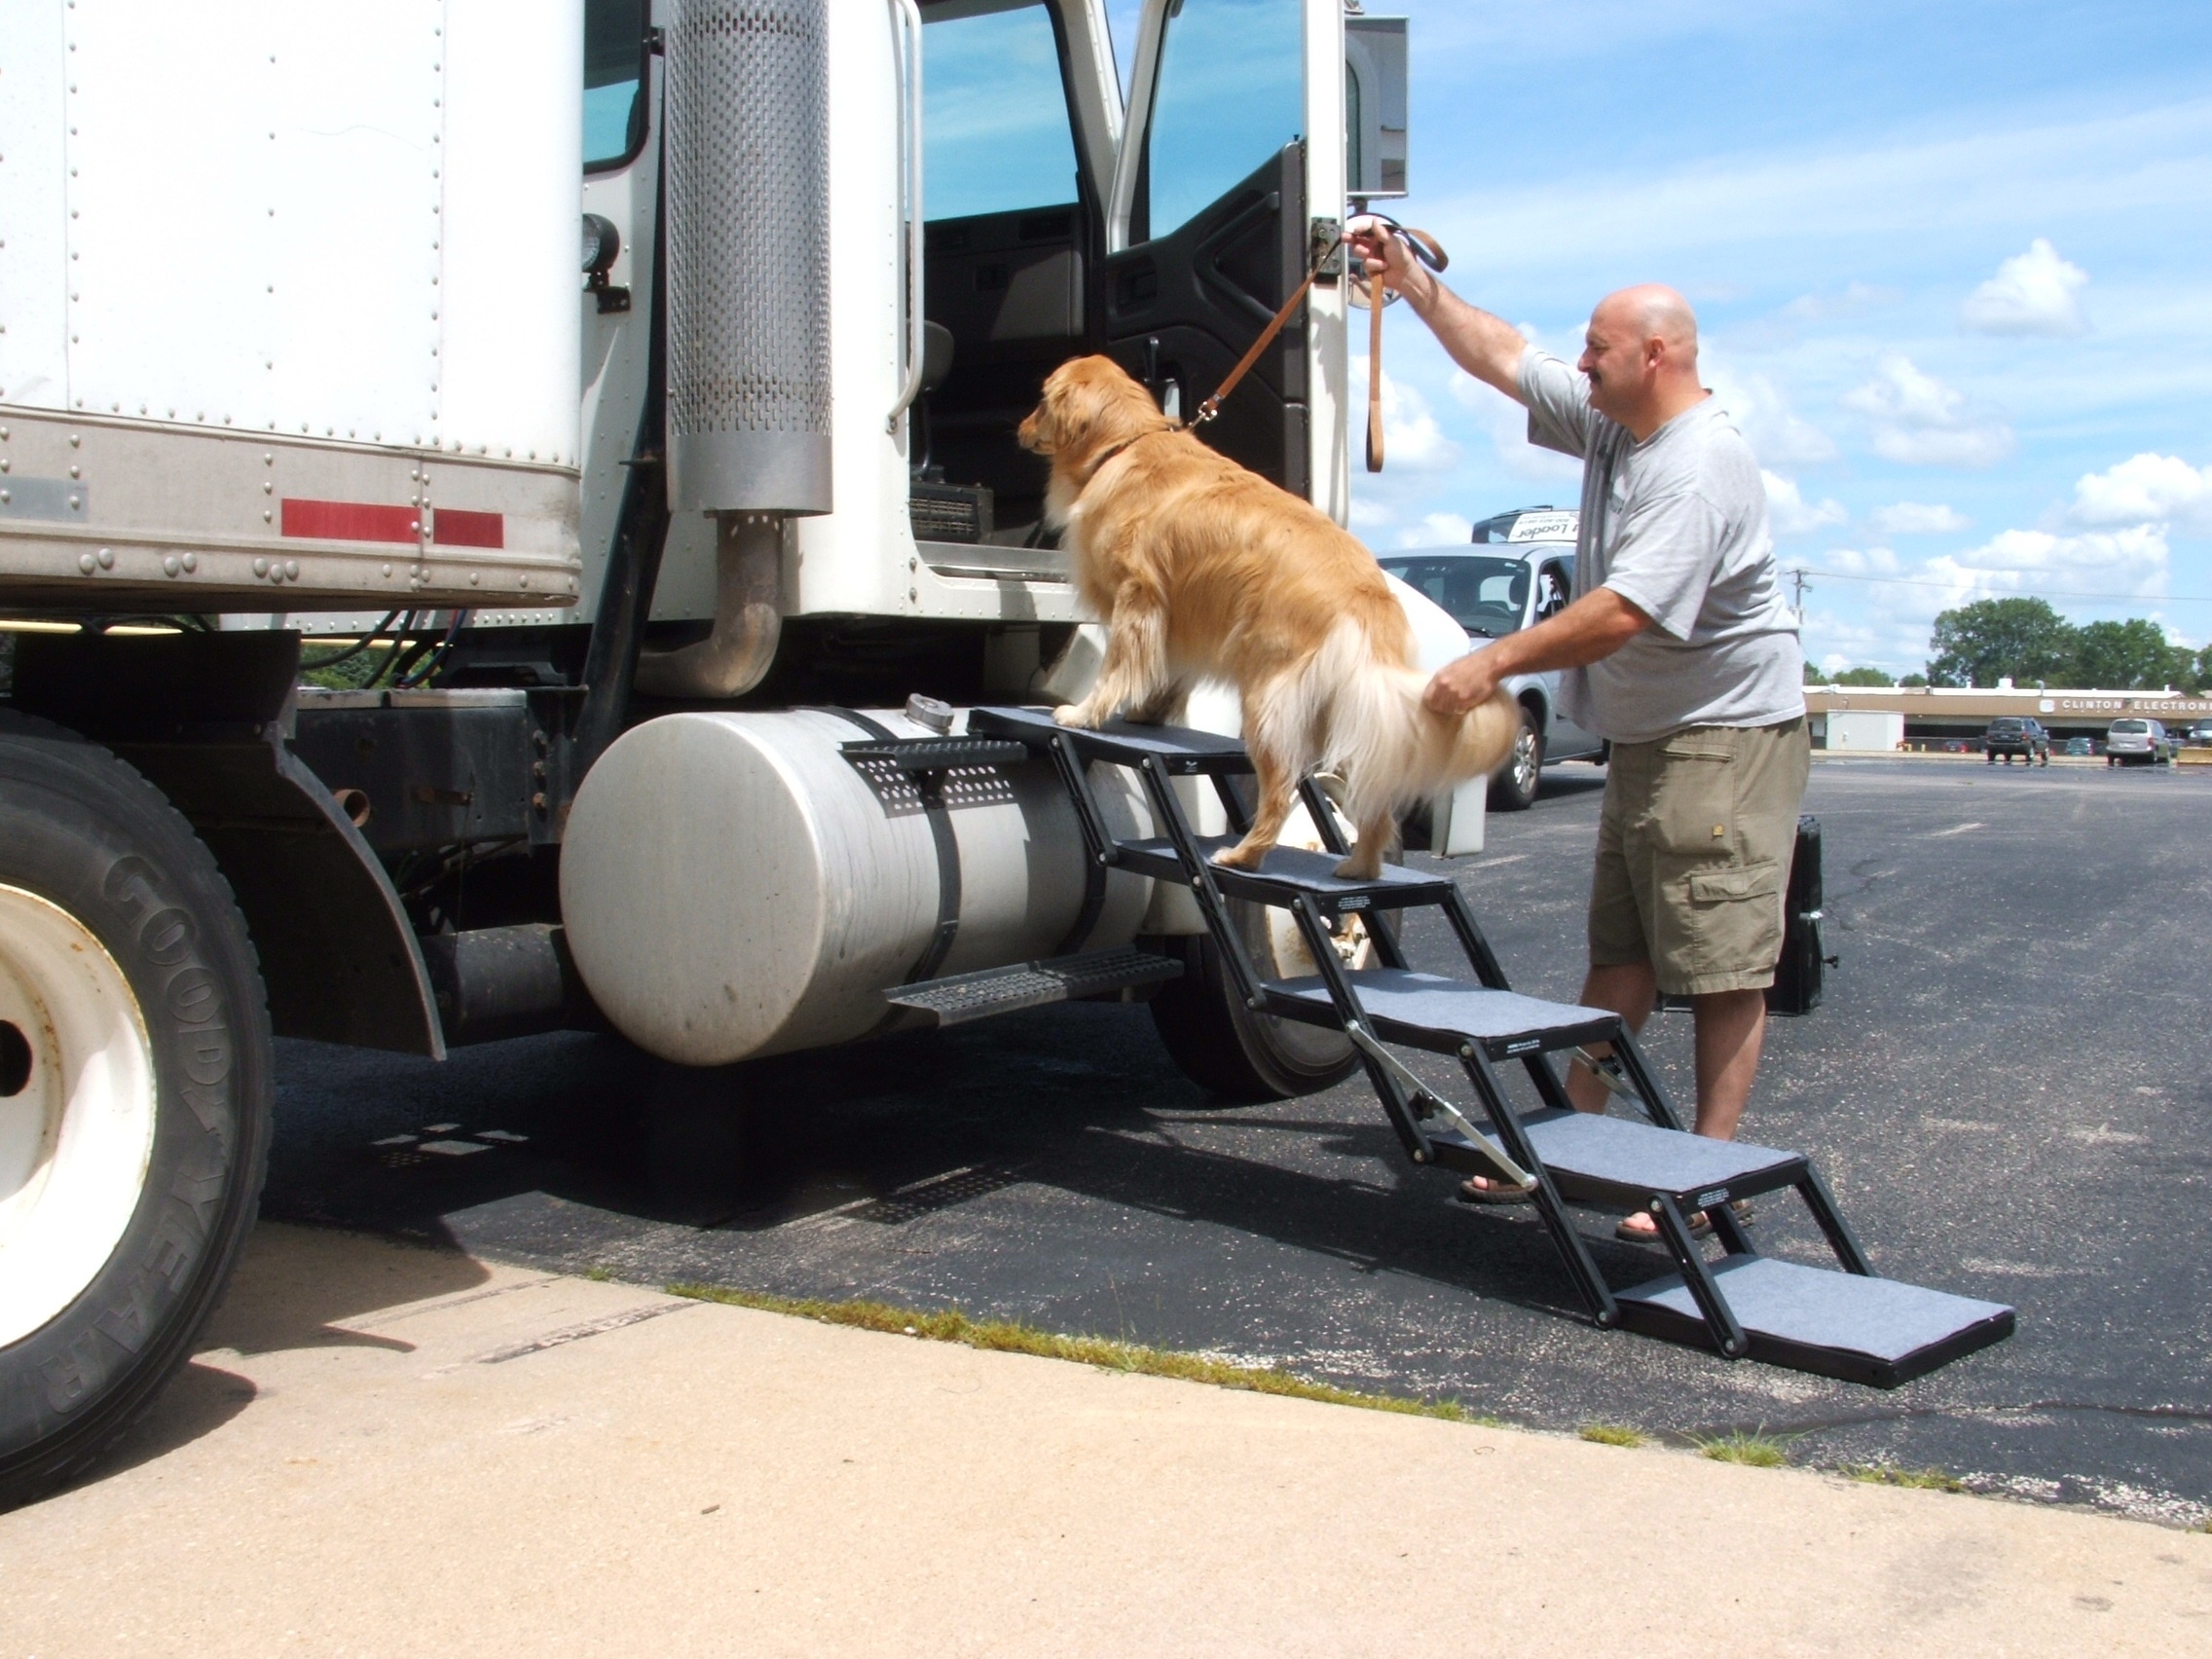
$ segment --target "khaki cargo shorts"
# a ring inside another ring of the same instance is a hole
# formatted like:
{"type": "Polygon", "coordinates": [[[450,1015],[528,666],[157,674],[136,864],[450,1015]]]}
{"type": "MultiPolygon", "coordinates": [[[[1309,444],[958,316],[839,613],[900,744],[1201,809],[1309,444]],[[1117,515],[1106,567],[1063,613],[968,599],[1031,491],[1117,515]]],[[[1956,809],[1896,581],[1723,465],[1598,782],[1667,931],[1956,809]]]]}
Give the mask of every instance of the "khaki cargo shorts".
{"type": "Polygon", "coordinates": [[[1771,986],[1784,937],[1786,892],[1799,809],[1809,772],[1809,737],[1802,718],[1767,727],[1692,727],[1647,743],[1612,745],[1598,841],[1587,934],[1592,967],[1650,964],[1663,993],[1688,995],[1771,986]]]}

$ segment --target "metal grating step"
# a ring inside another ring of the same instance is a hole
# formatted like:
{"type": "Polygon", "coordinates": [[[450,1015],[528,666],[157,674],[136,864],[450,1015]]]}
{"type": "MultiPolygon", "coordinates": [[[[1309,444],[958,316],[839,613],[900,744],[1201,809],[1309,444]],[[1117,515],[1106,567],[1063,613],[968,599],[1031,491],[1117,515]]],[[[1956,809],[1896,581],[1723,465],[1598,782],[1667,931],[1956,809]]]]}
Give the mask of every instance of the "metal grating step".
{"type": "Polygon", "coordinates": [[[883,742],[865,740],[843,743],[840,753],[855,760],[884,760],[905,772],[944,771],[955,768],[1019,764],[1030,759],[1032,752],[1025,746],[1010,740],[947,736],[883,742]]]}
{"type": "Polygon", "coordinates": [[[972,734],[1010,738],[1040,748],[1061,734],[1071,739],[1081,759],[1134,766],[1156,758],[1173,775],[1242,774],[1252,771],[1251,761],[1239,739],[1189,728],[1114,720],[1095,730],[1059,726],[1049,710],[999,707],[973,709],[967,726],[972,734]]]}
{"type": "MultiPolygon", "coordinates": [[[[1732,1255],[1713,1265],[1713,1276],[1750,1341],[1750,1357],[1879,1387],[1894,1387],[2011,1335],[2016,1318],[2012,1308],[1883,1278],[1857,1275],[1757,1256],[1732,1255]]],[[[1617,1295],[1623,1326],[1692,1346],[1710,1346],[1713,1339],[1681,1275],[1671,1273],[1617,1295]]]]}
{"type": "MultiPolygon", "coordinates": [[[[1394,969],[1356,970],[1347,976],[1354,995],[1378,1035],[1384,1041],[1453,1054],[1470,1042],[1481,1045],[1492,1059],[1575,1047],[1611,1038],[1620,1030],[1619,1015],[1605,1010],[1555,1003],[1427,974],[1394,969]]],[[[1323,980],[1310,976],[1268,984],[1266,990],[1273,1013],[1309,1023],[1335,1025],[1339,1018],[1323,980]]]]}
{"type": "Polygon", "coordinates": [[[945,977],[902,987],[886,994],[890,1003],[934,1014],[938,1026],[950,1026],[999,1014],[1172,978],[1181,974],[1183,965],[1169,958],[1130,946],[1097,952],[1037,961],[945,977]]]}

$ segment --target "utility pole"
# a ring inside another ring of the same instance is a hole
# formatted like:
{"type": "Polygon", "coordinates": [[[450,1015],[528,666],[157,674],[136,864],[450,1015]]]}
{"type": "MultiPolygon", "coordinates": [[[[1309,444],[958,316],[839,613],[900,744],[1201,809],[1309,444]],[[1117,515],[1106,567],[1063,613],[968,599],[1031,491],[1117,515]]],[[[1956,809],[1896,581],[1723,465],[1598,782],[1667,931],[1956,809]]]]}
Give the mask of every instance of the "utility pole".
{"type": "Polygon", "coordinates": [[[1802,566],[1793,568],[1788,573],[1794,585],[1795,593],[1795,608],[1801,628],[1805,622],[1804,596],[1808,586],[1806,570],[1802,566]]]}

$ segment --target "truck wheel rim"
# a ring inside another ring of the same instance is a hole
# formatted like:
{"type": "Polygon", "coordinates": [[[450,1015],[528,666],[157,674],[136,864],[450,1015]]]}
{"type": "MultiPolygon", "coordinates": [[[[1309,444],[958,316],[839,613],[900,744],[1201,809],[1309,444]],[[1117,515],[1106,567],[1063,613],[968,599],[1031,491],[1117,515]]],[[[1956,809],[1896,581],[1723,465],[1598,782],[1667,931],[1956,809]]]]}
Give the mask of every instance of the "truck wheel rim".
{"type": "Polygon", "coordinates": [[[156,1119],[156,1074],[144,1017],[127,977],[97,938],[66,911],[27,891],[0,884],[0,1347],[14,1343],[48,1324],[82,1294],[111,1258],[137,1207],[150,1164],[156,1119]]]}

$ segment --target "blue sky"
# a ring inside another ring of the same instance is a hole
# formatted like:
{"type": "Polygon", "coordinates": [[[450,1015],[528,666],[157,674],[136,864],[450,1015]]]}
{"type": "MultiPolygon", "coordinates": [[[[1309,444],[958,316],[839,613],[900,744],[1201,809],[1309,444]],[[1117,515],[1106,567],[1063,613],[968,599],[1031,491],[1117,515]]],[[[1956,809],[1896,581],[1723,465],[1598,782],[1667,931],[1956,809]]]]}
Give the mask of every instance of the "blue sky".
{"type": "MultiPolygon", "coordinates": [[[[1667,280],[1690,296],[1704,323],[1706,380],[1735,413],[1766,470],[1782,562],[1809,570],[1807,655],[1833,668],[1865,661],[1898,672],[1920,667],[1936,611],[1986,594],[2042,593],[2077,621],[2143,613],[2193,645],[2212,640],[2212,5],[2196,4],[1838,3],[1401,0],[1370,6],[1412,18],[1412,196],[1401,212],[1445,240],[1456,290],[1570,357],[1593,300],[1631,280],[1667,280]]],[[[1389,318],[1389,472],[1355,476],[1355,528],[1377,548],[1464,538],[1468,522],[1511,505],[1574,499],[1574,466],[1525,445],[1515,408],[1456,371],[1409,313],[1389,318]]],[[[1118,48],[1126,60],[1137,8],[1112,0],[1118,48]]]]}

